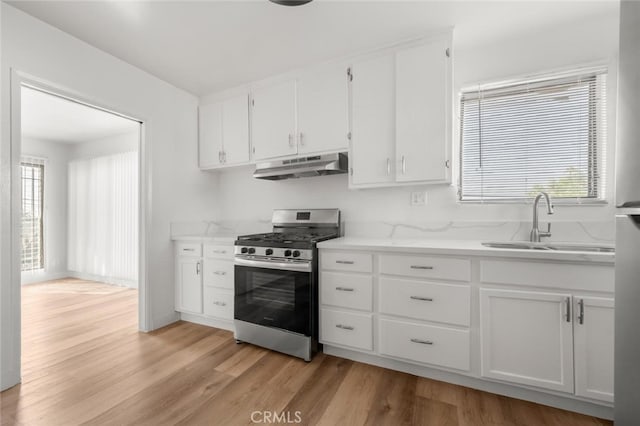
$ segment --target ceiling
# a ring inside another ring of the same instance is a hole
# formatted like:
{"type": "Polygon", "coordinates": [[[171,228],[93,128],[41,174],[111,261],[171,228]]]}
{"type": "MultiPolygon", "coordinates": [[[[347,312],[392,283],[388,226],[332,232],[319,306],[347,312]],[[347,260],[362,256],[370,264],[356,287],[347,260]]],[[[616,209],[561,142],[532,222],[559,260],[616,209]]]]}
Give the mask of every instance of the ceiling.
{"type": "Polygon", "coordinates": [[[569,21],[618,13],[618,0],[508,1],[374,1],[316,0],[304,6],[287,7],[274,4],[266,0],[198,1],[48,1],[6,1],[12,5],[172,84],[198,96],[263,78],[296,68],[449,27],[456,26],[456,48],[463,48],[527,32],[540,31],[569,21]]]}
{"type": "Polygon", "coordinates": [[[21,98],[22,103],[21,124],[23,137],[69,144],[86,142],[111,136],[135,131],[139,129],[139,123],[107,112],[32,89],[23,86],[21,98]]]}

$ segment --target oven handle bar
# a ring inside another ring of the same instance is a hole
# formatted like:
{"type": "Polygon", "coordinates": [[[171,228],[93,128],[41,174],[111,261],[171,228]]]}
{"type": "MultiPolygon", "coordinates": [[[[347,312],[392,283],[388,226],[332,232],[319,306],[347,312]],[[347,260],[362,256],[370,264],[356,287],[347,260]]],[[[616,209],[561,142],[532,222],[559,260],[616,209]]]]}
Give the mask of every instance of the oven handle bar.
{"type": "Polygon", "coordinates": [[[252,259],[246,259],[237,257],[233,260],[235,265],[251,267],[263,268],[299,272],[312,272],[312,264],[309,262],[302,262],[298,263],[263,261],[252,259]]]}

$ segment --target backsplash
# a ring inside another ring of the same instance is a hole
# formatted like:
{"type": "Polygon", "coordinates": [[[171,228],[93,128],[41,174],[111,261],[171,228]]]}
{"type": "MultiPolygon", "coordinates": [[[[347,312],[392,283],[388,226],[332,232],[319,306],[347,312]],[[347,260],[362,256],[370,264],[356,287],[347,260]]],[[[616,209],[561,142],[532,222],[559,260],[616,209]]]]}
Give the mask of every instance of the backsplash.
{"type": "MultiPolygon", "coordinates": [[[[412,239],[505,241],[528,240],[532,222],[523,221],[481,222],[464,221],[432,222],[368,221],[347,221],[343,221],[343,235],[351,237],[361,237],[403,239],[412,239]]],[[[212,221],[172,222],[171,227],[171,235],[233,236],[271,231],[271,217],[265,219],[236,221],[212,221]]],[[[550,241],[560,241],[606,243],[612,243],[615,238],[615,221],[552,222],[550,241]]],[[[541,229],[547,229],[544,219],[541,223],[541,229]]]]}

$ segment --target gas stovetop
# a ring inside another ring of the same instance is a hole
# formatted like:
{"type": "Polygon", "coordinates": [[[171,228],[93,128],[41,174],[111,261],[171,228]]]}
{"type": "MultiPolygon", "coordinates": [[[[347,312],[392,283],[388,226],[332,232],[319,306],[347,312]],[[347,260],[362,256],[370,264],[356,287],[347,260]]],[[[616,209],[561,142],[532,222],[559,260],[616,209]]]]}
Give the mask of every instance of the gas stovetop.
{"type": "Polygon", "coordinates": [[[236,256],[262,256],[274,258],[295,258],[302,259],[312,257],[316,243],[339,236],[340,222],[340,217],[338,209],[311,209],[309,210],[274,210],[272,222],[274,232],[245,235],[237,237],[235,242],[236,250],[236,256]]]}
{"type": "Polygon", "coordinates": [[[323,240],[337,237],[337,233],[334,231],[319,232],[319,231],[286,232],[277,232],[256,234],[241,236],[237,237],[237,243],[240,242],[249,244],[254,242],[278,244],[305,243],[310,245],[323,240]]]}

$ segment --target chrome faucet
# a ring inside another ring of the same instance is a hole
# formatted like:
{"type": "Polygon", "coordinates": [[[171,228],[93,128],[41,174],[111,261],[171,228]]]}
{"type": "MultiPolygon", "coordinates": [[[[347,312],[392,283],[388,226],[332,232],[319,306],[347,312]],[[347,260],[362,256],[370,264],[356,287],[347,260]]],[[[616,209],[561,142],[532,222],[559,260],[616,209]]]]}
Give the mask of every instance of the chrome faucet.
{"type": "Polygon", "coordinates": [[[530,242],[540,242],[541,237],[551,237],[551,223],[547,223],[547,231],[542,233],[539,229],[538,214],[538,205],[541,198],[544,197],[547,205],[547,214],[551,215],[554,213],[553,206],[550,200],[549,195],[545,192],[540,192],[536,197],[533,204],[533,218],[532,229],[530,235],[530,242]]]}

